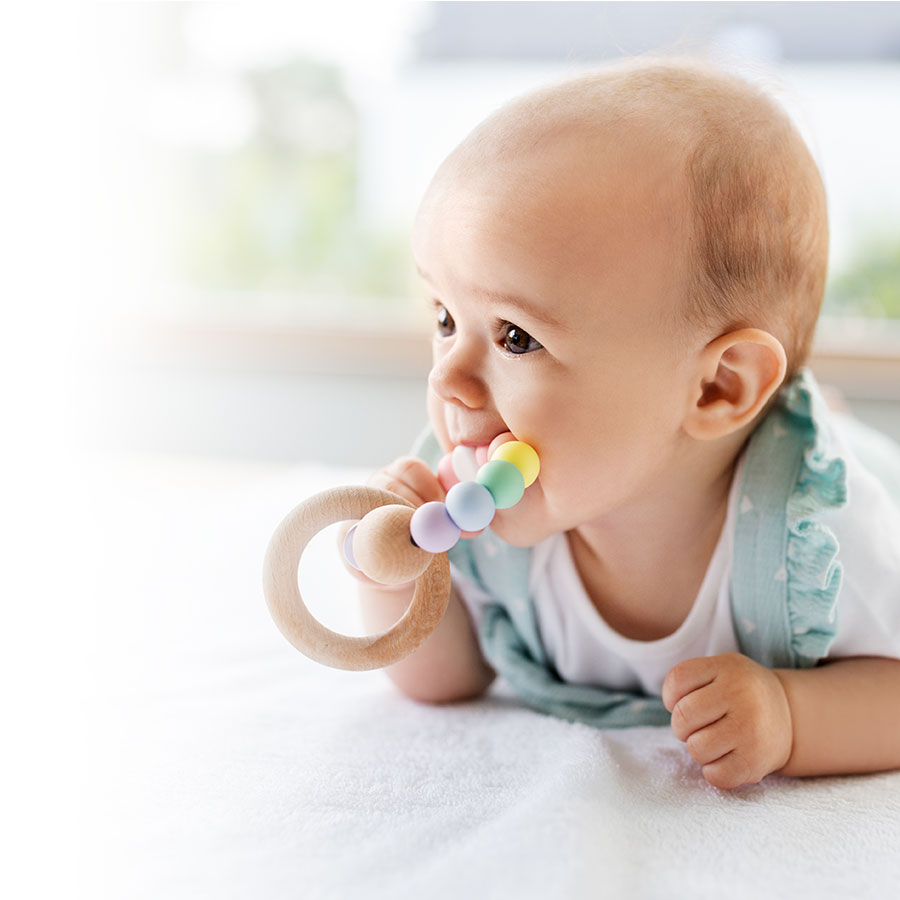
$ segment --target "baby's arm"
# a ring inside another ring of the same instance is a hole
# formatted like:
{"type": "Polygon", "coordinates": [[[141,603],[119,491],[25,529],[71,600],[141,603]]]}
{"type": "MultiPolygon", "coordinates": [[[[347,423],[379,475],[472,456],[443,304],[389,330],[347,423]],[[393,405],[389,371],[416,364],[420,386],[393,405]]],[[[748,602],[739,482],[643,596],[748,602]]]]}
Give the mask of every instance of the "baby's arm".
{"type": "Polygon", "coordinates": [[[704,777],[716,787],[732,788],[745,783],[756,783],[771,772],[796,776],[860,773],[900,768],[900,659],[861,657],[836,660],[812,669],[768,669],[738,653],[686,660],[669,671],[663,686],[663,702],[672,714],[672,729],[678,738],[686,742],[690,754],[701,764],[704,777]]]}
{"type": "MultiPolygon", "coordinates": [[[[437,628],[412,654],[384,670],[402,693],[416,700],[431,703],[443,703],[473,698],[483,693],[495,678],[494,672],[483,659],[474,630],[464,605],[453,587],[447,610],[437,628]]],[[[414,588],[412,584],[397,592],[362,584],[359,589],[363,620],[368,631],[372,633],[384,631],[391,626],[403,615],[411,600],[414,588]]]]}
{"type": "Polygon", "coordinates": [[[799,776],[860,773],[900,769],[900,659],[880,657],[857,657],[832,661],[813,669],[775,670],[784,688],[791,711],[794,737],[790,759],[778,774],[799,776]]]}
{"type": "MultiPolygon", "coordinates": [[[[416,700],[432,703],[451,702],[475,697],[483,693],[494,679],[495,674],[483,658],[472,623],[455,587],[453,587],[446,613],[433,633],[409,656],[385,669],[386,673],[403,693],[416,700]]],[[[437,478],[423,461],[410,457],[402,457],[376,473],[369,481],[370,486],[397,493],[417,506],[432,500],[444,501],[445,493],[437,478]]],[[[414,590],[414,583],[389,587],[379,585],[367,579],[360,573],[354,573],[360,582],[359,593],[364,624],[369,633],[382,632],[399,620],[410,604],[414,590]]]]}

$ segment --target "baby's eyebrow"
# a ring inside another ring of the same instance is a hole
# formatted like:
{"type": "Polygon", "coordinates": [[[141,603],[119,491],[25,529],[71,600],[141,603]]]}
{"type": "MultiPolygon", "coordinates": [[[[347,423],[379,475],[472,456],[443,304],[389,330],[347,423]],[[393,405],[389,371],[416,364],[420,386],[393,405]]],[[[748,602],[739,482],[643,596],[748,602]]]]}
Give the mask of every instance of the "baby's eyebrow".
{"type": "MultiPolygon", "coordinates": [[[[517,309],[533,320],[554,330],[571,333],[573,329],[568,325],[554,316],[545,309],[545,304],[520,296],[473,286],[468,290],[474,295],[484,299],[493,304],[517,309]]],[[[417,263],[416,268],[422,279],[432,285],[437,286],[434,281],[417,263]]]]}

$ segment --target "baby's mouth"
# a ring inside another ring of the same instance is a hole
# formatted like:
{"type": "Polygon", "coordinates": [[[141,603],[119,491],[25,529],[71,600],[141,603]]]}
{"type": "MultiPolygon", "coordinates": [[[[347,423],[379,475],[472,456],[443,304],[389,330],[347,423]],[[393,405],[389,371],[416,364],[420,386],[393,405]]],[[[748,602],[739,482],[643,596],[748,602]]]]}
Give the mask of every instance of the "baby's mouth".
{"type": "Polygon", "coordinates": [[[484,436],[473,438],[464,438],[453,442],[454,446],[465,446],[473,449],[475,453],[476,459],[479,465],[482,465],[489,460],[492,453],[500,446],[516,439],[514,434],[508,431],[504,431],[491,438],[484,436]]]}
{"type": "Polygon", "coordinates": [[[499,447],[506,443],[517,440],[516,436],[511,431],[506,431],[499,434],[492,440],[488,446],[488,458],[499,447]]]}
{"type": "MultiPolygon", "coordinates": [[[[438,468],[438,478],[445,491],[449,491],[453,486],[461,481],[474,480],[480,467],[487,463],[496,449],[504,444],[517,439],[509,430],[501,432],[488,440],[489,434],[463,437],[456,440],[451,438],[452,449],[442,460],[438,468]]],[[[476,538],[482,531],[473,532],[463,531],[462,538],[476,538]]]]}

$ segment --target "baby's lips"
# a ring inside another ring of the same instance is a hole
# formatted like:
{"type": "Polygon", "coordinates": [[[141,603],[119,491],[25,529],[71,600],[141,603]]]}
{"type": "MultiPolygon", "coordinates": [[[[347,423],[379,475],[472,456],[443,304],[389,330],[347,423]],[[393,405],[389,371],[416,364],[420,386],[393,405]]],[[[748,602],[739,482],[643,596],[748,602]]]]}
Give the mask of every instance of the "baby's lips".
{"type": "Polygon", "coordinates": [[[496,448],[505,443],[516,440],[515,435],[507,431],[495,437],[489,445],[478,446],[475,450],[476,460],[479,466],[483,465],[488,462],[496,448]]]}
{"type": "Polygon", "coordinates": [[[506,443],[517,440],[514,434],[508,431],[496,436],[487,448],[486,460],[490,459],[496,449],[500,446],[506,443]]]}
{"type": "Polygon", "coordinates": [[[449,491],[452,486],[459,483],[459,479],[453,469],[451,454],[446,454],[439,463],[437,473],[438,480],[445,492],[449,491]]]}

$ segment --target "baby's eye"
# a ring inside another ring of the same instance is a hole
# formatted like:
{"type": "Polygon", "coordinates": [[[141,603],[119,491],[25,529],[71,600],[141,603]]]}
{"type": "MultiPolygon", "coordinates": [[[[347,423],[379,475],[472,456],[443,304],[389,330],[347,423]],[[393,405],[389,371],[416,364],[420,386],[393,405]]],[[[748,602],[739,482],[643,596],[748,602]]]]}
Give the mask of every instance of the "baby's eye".
{"type": "Polygon", "coordinates": [[[438,331],[440,335],[445,337],[451,335],[455,330],[455,324],[452,317],[443,305],[438,305],[437,310],[437,315],[438,331]]]}
{"type": "Polygon", "coordinates": [[[503,346],[510,352],[516,354],[522,354],[543,348],[541,344],[526,332],[517,326],[511,323],[505,323],[503,327],[503,346]]]}

